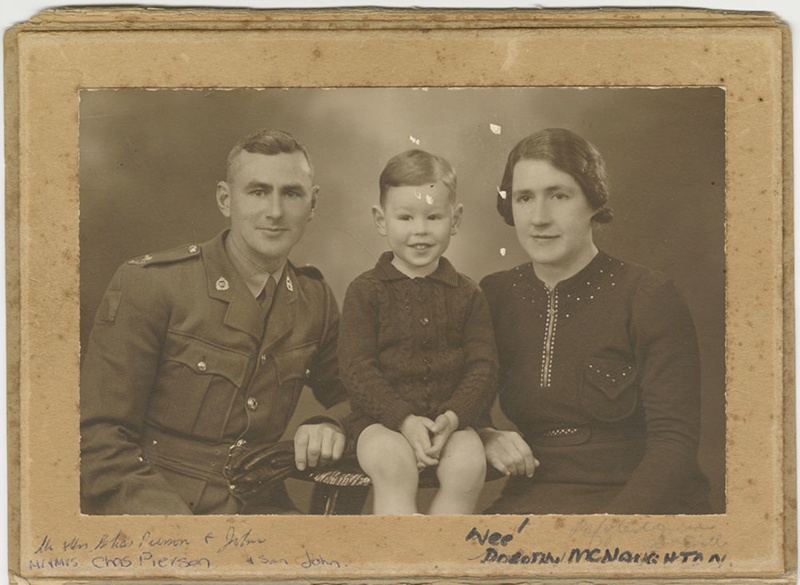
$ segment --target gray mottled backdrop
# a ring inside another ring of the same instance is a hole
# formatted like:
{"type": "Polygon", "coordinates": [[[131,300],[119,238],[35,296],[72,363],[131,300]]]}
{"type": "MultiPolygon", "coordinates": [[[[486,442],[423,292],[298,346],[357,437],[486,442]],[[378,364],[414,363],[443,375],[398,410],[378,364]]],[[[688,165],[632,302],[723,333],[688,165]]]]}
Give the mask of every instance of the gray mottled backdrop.
{"type": "MultiPolygon", "coordinates": [[[[724,92],[717,88],[593,88],[349,89],[95,90],[81,92],[80,133],[81,347],[85,347],[95,310],[116,266],[137,255],[208,239],[227,224],[214,204],[215,183],[224,178],[227,152],[241,136],[261,127],[281,128],[294,134],[310,150],[321,189],[319,211],[291,258],[297,264],[314,264],[324,272],[340,302],[351,279],[372,266],[386,245],[373,226],[369,207],[377,202],[377,179],[387,159],[415,145],[451,159],[458,171],[458,196],[465,206],[463,228],[451,242],[447,255],[458,269],[474,279],[525,262],[512,228],[505,225],[494,209],[495,196],[508,152],[519,139],[543,127],[567,127],[587,137],[605,156],[611,179],[615,220],[595,234],[599,247],[613,255],[671,274],[689,303],[697,326],[703,367],[703,428],[700,462],[711,480],[714,511],[724,511],[725,437],[724,295],[725,275],[724,236],[725,205],[724,92]]],[[[315,405],[306,396],[295,419],[302,418],[315,405]]],[[[486,492],[489,500],[496,491],[496,486],[486,492]]]]}

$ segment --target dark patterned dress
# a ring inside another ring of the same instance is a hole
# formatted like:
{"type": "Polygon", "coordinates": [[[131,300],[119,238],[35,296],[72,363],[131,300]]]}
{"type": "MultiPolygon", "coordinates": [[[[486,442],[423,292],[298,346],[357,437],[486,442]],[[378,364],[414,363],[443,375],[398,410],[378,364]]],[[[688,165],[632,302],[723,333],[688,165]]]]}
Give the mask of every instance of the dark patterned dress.
{"type": "Polygon", "coordinates": [[[501,368],[499,394],[502,411],[515,424],[541,464],[532,478],[513,477],[488,513],[629,513],[660,514],[708,512],[707,483],[696,462],[700,427],[700,364],[694,325],[688,309],[672,282],[659,273],[618,260],[600,252],[582,271],[550,288],[537,278],[530,263],[486,277],[481,283],[492,313],[501,368]]]}

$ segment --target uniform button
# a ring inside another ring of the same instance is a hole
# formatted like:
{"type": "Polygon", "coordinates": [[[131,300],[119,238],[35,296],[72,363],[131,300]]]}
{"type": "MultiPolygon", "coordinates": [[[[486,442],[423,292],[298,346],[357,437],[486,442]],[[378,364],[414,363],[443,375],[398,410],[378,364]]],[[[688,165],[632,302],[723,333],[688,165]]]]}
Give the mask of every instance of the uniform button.
{"type": "Polygon", "coordinates": [[[258,407],[258,402],[256,398],[252,396],[251,396],[249,397],[248,397],[246,402],[247,408],[251,410],[251,411],[255,411],[258,407]]]}
{"type": "Polygon", "coordinates": [[[263,354],[260,356],[260,360],[261,364],[265,364],[267,360],[267,354],[263,354]]]}
{"type": "Polygon", "coordinates": [[[422,326],[427,326],[429,323],[430,322],[428,318],[426,317],[421,317],[419,321],[422,326]]]}
{"type": "Polygon", "coordinates": [[[196,245],[189,245],[187,249],[190,254],[194,254],[197,253],[198,249],[198,246],[196,245]]]}
{"type": "Polygon", "coordinates": [[[197,367],[199,371],[204,372],[207,370],[207,366],[206,362],[201,360],[201,361],[197,363],[197,367]]]}

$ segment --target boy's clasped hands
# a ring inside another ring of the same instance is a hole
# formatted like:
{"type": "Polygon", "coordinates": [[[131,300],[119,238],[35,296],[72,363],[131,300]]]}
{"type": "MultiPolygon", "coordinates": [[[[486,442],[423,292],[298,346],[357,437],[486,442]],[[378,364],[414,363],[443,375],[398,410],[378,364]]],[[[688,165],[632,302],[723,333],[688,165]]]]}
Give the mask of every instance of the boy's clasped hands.
{"type": "Polygon", "coordinates": [[[427,417],[412,414],[406,417],[400,428],[400,432],[412,446],[417,462],[417,467],[421,470],[430,466],[435,466],[439,463],[439,459],[442,449],[447,442],[450,436],[458,427],[458,417],[451,409],[437,416],[435,421],[427,417]]]}

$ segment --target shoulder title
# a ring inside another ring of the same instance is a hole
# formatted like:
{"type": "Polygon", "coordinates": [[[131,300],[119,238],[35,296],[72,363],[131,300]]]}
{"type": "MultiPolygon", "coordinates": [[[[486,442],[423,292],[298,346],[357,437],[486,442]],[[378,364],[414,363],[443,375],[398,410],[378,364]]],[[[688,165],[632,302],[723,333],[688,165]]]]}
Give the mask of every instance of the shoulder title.
{"type": "Polygon", "coordinates": [[[138,266],[145,266],[167,264],[178,262],[191,258],[199,256],[200,246],[195,244],[188,244],[165,251],[152,254],[148,254],[129,260],[126,264],[138,266]]]}

